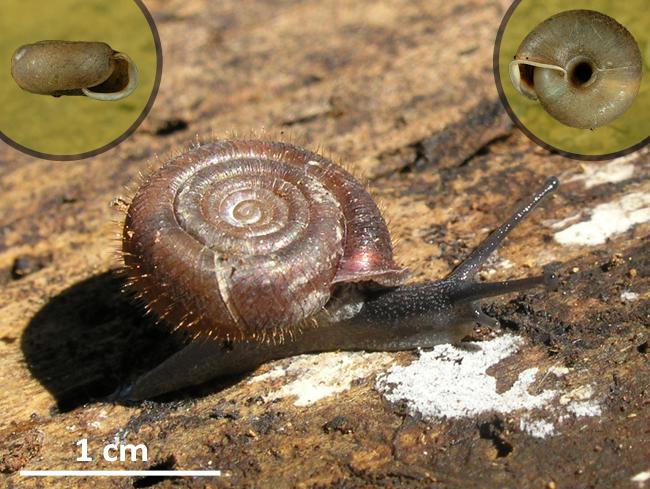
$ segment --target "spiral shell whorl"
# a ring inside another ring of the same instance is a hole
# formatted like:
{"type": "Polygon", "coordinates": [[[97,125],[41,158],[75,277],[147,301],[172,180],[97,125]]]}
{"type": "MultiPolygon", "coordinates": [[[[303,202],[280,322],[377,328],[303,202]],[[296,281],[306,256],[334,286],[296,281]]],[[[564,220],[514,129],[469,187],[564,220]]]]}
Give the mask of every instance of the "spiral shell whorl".
{"type": "Polygon", "coordinates": [[[329,299],[332,282],[374,280],[389,285],[400,283],[404,274],[393,262],[390,238],[375,204],[359,183],[343,170],[321,156],[287,144],[258,141],[220,141],[205,145],[172,160],[151,177],[138,192],[129,209],[125,225],[123,246],[127,270],[136,288],[157,315],[177,327],[186,328],[194,334],[230,340],[279,341],[321,309],[329,299]]]}
{"type": "Polygon", "coordinates": [[[510,76],[516,90],[530,98],[536,99],[551,116],[568,126],[582,128],[595,128],[609,123],[621,115],[630,107],[639,91],[642,75],[642,67],[640,51],[632,35],[620,24],[610,17],[595,11],[585,10],[573,10],[559,13],[547,19],[530,32],[521,44],[510,67],[510,76]]]}

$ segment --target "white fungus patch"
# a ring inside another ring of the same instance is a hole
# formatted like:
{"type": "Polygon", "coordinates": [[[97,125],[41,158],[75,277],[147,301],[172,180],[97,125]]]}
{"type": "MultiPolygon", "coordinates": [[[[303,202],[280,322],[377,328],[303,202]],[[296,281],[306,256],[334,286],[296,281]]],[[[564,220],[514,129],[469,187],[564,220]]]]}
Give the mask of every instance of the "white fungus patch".
{"type": "MultiPolygon", "coordinates": [[[[570,373],[570,369],[560,366],[552,366],[544,371],[534,367],[523,370],[509,389],[502,393],[497,392],[496,378],[486,373],[490,367],[517,352],[524,343],[523,337],[506,334],[488,341],[466,344],[465,348],[447,344],[436,346],[430,351],[420,353],[420,357],[408,366],[394,366],[376,380],[376,387],[389,402],[405,401],[408,411],[428,419],[472,417],[488,412],[510,413],[514,417],[519,416],[519,428],[532,437],[543,438],[557,434],[559,425],[568,419],[585,416],[600,416],[602,409],[594,398],[594,390],[589,384],[566,392],[554,389],[546,389],[531,395],[530,388],[551,373],[558,379],[570,373]]],[[[388,353],[329,352],[316,355],[302,355],[284,360],[282,364],[250,379],[248,383],[269,382],[275,387],[264,397],[268,400],[291,397],[295,406],[304,407],[349,390],[354,382],[382,371],[392,363],[394,356],[388,353]]]]}
{"type": "Polygon", "coordinates": [[[626,195],[617,200],[611,202],[600,204],[592,209],[588,220],[574,224],[559,232],[555,233],[554,238],[558,243],[566,245],[596,245],[605,243],[609,237],[626,231],[636,224],[650,221],[650,193],[635,192],[626,195]]]}
{"type": "Polygon", "coordinates": [[[630,479],[633,482],[637,483],[638,487],[642,488],[646,487],[646,483],[650,482],[650,469],[648,469],[637,474],[630,479]]]}
{"type": "Polygon", "coordinates": [[[503,335],[492,340],[479,343],[469,343],[479,348],[473,351],[446,344],[434,347],[431,351],[423,352],[418,360],[405,367],[393,367],[388,374],[378,380],[377,386],[391,403],[406,399],[410,410],[418,413],[427,418],[443,417],[448,418],[468,417],[491,411],[506,413],[521,409],[527,410],[542,407],[558,394],[553,391],[544,391],[536,396],[527,392],[538,372],[537,368],[528,369],[522,372],[509,390],[498,394],[496,387],[496,378],[487,374],[485,370],[516,352],[522,343],[521,337],[510,335],[503,335]]]}
{"type": "Polygon", "coordinates": [[[272,369],[262,374],[257,375],[249,380],[248,383],[262,382],[271,379],[282,377],[286,375],[286,372],[284,368],[280,366],[277,366],[272,369]]]}
{"type": "Polygon", "coordinates": [[[520,420],[520,429],[523,431],[536,438],[545,438],[556,434],[556,432],[554,424],[544,419],[535,419],[528,416],[523,416],[520,420]]]}
{"type": "Polygon", "coordinates": [[[558,402],[562,405],[567,405],[573,402],[589,400],[593,394],[593,388],[589,385],[584,385],[586,386],[581,386],[574,389],[561,395],[558,402]]]}
{"type": "Polygon", "coordinates": [[[599,163],[582,165],[583,172],[566,180],[567,183],[575,181],[583,181],[586,188],[588,189],[598,185],[609,183],[615,183],[627,180],[634,177],[635,167],[632,161],[637,159],[637,154],[633,154],[617,158],[605,164],[599,163]]]}
{"type": "Polygon", "coordinates": [[[567,411],[577,417],[588,417],[599,416],[603,413],[600,405],[592,401],[582,401],[578,402],[573,402],[567,405],[567,411]]]}
{"type": "Polygon", "coordinates": [[[420,358],[409,365],[393,367],[377,380],[376,386],[389,402],[405,402],[408,411],[430,420],[436,419],[473,417],[489,412],[520,414],[519,425],[521,430],[534,437],[543,438],[557,434],[557,425],[573,416],[599,416],[602,408],[592,399],[593,389],[588,385],[565,393],[560,390],[546,389],[533,395],[530,391],[532,386],[547,375],[552,374],[559,378],[571,372],[565,367],[552,366],[543,373],[534,367],[522,371],[511,387],[504,392],[497,392],[497,379],[486,372],[490,367],[517,352],[524,342],[523,338],[514,335],[506,334],[488,341],[471,343],[465,348],[445,344],[434,347],[431,351],[421,353],[420,358]]]}
{"type": "Polygon", "coordinates": [[[620,295],[621,300],[627,302],[632,302],[638,300],[639,296],[639,294],[634,292],[628,291],[623,291],[620,295]]]}
{"type": "Polygon", "coordinates": [[[557,221],[546,220],[544,223],[547,226],[553,229],[563,229],[577,221],[579,221],[583,216],[583,212],[578,212],[564,219],[557,221]]]}
{"type": "Polygon", "coordinates": [[[569,369],[566,367],[556,366],[552,366],[546,371],[550,374],[554,375],[559,378],[564,376],[569,373],[569,369]]]}
{"type": "Polygon", "coordinates": [[[287,367],[277,367],[270,371],[253,378],[250,382],[255,382],[275,377],[285,376],[293,379],[277,390],[270,392],[265,398],[269,400],[287,397],[295,397],[294,406],[307,406],[326,398],[350,389],[352,382],[359,379],[364,378],[381,370],[391,363],[392,356],[385,353],[336,352],[329,352],[316,355],[304,355],[293,357],[287,367]],[[275,369],[280,369],[275,373],[271,374],[275,369]]]}

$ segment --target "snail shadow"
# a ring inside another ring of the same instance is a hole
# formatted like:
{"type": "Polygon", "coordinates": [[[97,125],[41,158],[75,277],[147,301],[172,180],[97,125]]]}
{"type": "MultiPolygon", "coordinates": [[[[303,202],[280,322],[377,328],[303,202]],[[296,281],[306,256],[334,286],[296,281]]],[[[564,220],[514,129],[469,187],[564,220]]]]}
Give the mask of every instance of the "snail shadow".
{"type": "Polygon", "coordinates": [[[56,398],[58,411],[64,412],[89,402],[107,397],[126,381],[153,367],[181,347],[182,339],[169,334],[144,315],[143,309],[122,292],[123,280],[114,273],[106,272],[77,283],[51,299],[30,321],[21,339],[21,347],[31,374],[56,398]]]}

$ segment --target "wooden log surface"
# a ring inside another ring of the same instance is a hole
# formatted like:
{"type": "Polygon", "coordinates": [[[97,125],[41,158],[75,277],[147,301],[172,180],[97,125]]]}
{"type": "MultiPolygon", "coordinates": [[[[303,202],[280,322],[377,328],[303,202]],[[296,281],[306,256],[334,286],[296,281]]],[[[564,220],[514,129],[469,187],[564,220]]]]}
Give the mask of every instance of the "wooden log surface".
{"type": "Polygon", "coordinates": [[[650,476],[649,292],[650,172],[648,148],[610,162],[580,163],[539,148],[513,127],[498,101],[492,70],[492,50],[497,28],[509,2],[468,0],[378,1],[223,0],[218,2],[147,1],[161,34],[165,62],[161,88],[152,112],[135,134],[115,149],[84,161],[64,163],[30,158],[4,145],[0,149],[0,474],[6,488],[90,486],[100,488],[161,487],[532,487],[642,487],[643,474],[650,476]],[[333,353],[279,360],[239,378],[222,380],[145,403],[117,404],[105,400],[112,391],[167,356],[175,346],[174,341],[121,292],[119,240],[121,213],[110,203],[128,198],[140,175],[201,140],[252,135],[292,141],[330,155],[367,179],[391,226],[398,262],[411,269],[413,282],[443,277],[550,174],[563,181],[559,191],[518,228],[481,273],[490,280],[531,275],[552,263],[562,280],[559,292],[536,290],[486,301],[485,311],[501,321],[501,327],[477,329],[466,347],[429,353],[333,353]],[[208,479],[25,479],[19,469],[110,469],[222,469],[224,477],[208,479]],[[101,460],[100,448],[115,440],[148,446],[148,461],[113,463],[101,460]],[[87,438],[94,462],[78,462],[77,440],[87,438]]]}

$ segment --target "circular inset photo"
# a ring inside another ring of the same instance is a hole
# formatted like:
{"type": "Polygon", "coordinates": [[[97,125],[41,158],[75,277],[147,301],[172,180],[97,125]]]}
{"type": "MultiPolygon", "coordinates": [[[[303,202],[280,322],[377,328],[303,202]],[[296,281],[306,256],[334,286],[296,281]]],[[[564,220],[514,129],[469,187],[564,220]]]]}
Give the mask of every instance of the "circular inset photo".
{"type": "Polygon", "coordinates": [[[159,37],[151,16],[140,0],[53,0],[46,2],[38,0],[5,0],[0,18],[0,65],[6,67],[0,71],[0,136],[5,142],[30,155],[53,160],[75,160],[95,155],[113,147],[130,135],[142,121],[153,104],[160,81],[162,61],[159,37]]]}
{"type": "Polygon", "coordinates": [[[582,159],[607,159],[636,150],[648,142],[650,133],[650,74],[650,17],[646,16],[647,0],[616,2],[609,0],[576,1],[552,0],[541,2],[534,0],[518,0],[510,7],[500,26],[494,53],[494,68],[497,87],[504,106],[516,124],[537,143],[571,157],[582,159]]]}

